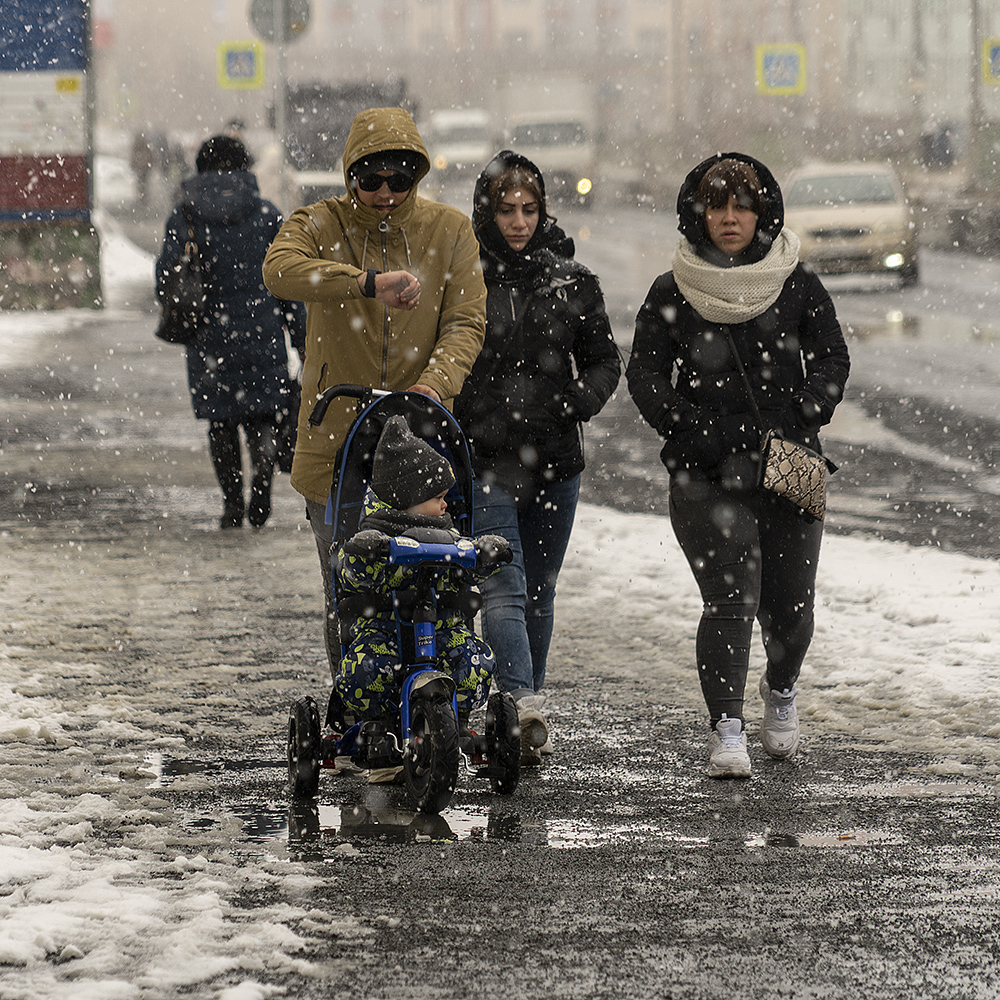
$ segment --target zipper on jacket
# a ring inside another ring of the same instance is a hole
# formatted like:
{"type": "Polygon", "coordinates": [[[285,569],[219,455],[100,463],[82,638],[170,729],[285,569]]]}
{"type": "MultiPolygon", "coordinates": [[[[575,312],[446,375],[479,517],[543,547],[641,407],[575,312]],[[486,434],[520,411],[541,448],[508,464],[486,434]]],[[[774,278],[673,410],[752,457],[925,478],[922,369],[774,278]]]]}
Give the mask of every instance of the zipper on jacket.
{"type": "MultiPolygon", "coordinates": [[[[389,307],[384,306],[382,358],[381,379],[381,389],[387,389],[388,350],[389,344],[389,307]]],[[[382,219],[379,223],[380,240],[381,244],[382,272],[388,271],[387,248],[387,235],[389,231],[389,225],[386,219],[382,219]]]]}

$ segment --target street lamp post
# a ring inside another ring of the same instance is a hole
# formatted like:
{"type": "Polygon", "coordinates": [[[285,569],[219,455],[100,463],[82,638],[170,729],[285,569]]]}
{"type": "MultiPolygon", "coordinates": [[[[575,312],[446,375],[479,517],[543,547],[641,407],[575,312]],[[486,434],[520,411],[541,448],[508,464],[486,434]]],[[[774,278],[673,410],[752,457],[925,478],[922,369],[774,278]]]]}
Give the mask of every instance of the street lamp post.
{"type": "Polygon", "coordinates": [[[979,0],[970,0],[970,21],[972,38],[971,57],[969,115],[968,182],[969,190],[977,193],[981,186],[980,174],[983,162],[984,129],[985,125],[981,91],[982,57],[982,44],[981,17],[979,0]]]}

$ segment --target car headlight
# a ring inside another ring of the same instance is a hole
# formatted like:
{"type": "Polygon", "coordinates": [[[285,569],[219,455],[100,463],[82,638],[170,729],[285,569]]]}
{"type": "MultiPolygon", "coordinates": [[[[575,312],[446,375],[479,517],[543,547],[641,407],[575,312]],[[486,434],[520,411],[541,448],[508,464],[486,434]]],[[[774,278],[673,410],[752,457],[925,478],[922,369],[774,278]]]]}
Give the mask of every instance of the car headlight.
{"type": "Polygon", "coordinates": [[[448,164],[447,158],[440,154],[435,157],[433,164],[434,168],[438,170],[443,170],[447,168],[448,164]]]}
{"type": "Polygon", "coordinates": [[[889,269],[894,269],[902,267],[905,263],[905,259],[903,255],[898,253],[893,253],[885,257],[883,261],[884,266],[889,269]]]}
{"type": "Polygon", "coordinates": [[[583,177],[578,180],[576,187],[577,193],[582,196],[584,196],[590,193],[592,189],[592,182],[589,178],[583,177]]]}

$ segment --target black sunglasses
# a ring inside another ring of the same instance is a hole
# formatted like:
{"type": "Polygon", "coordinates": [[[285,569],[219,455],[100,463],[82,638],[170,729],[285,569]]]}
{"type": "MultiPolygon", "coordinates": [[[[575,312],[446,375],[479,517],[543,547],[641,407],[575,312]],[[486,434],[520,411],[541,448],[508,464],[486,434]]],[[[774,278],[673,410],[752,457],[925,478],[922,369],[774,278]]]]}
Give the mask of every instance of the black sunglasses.
{"type": "Polygon", "coordinates": [[[413,184],[413,180],[405,174],[398,172],[393,172],[387,175],[376,172],[363,175],[357,178],[358,187],[365,192],[372,193],[378,191],[383,184],[387,184],[391,192],[400,193],[411,188],[413,184]]]}

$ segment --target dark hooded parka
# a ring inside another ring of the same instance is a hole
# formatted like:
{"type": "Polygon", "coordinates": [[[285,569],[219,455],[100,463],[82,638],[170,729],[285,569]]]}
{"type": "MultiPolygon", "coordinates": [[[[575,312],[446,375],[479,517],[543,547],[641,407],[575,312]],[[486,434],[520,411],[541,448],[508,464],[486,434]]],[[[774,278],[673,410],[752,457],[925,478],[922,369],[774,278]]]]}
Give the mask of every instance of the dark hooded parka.
{"type": "Polygon", "coordinates": [[[630,392],[643,416],[665,441],[660,456],[670,472],[718,480],[737,488],[751,488],[756,482],[762,431],[775,427],[784,436],[819,450],[818,429],[829,421],[842,396],[850,367],[847,348],[831,299],[818,278],[798,261],[798,238],[785,230],[781,192],[771,172],[758,160],[737,152],[712,156],[692,170],[680,189],[677,204],[682,241],[674,260],[674,270],[656,278],[638,314],[627,378],[630,392]],[[764,204],[752,242],[737,258],[727,258],[707,237],[704,221],[705,206],[698,203],[698,186],[708,170],[724,158],[750,163],[762,184],[764,204]],[[759,427],[727,333],[741,357],[765,426],[759,427]]]}
{"type": "Polygon", "coordinates": [[[276,206],[260,197],[255,176],[247,170],[210,170],[183,182],[181,203],[168,218],[163,246],[156,267],[157,295],[164,301],[168,272],[178,263],[188,238],[189,215],[206,280],[207,299],[197,338],[187,348],[187,367],[191,399],[196,418],[217,421],[254,414],[273,413],[287,405],[288,358],[285,337],[286,327],[295,348],[305,347],[305,307],[301,303],[278,300],[264,286],[260,265],[283,220],[276,206]]]}
{"type": "Polygon", "coordinates": [[[575,244],[551,219],[540,218],[533,237],[519,253],[510,248],[496,225],[490,199],[490,180],[508,164],[517,164],[536,175],[544,194],[544,181],[534,163],[506,149],[487,165],[476,183],[473,218],[487,290],[486,341],[455,405],[455,413],[470,441],[475,474],[486,483],[495,481],[519,500],[534,496],[546,482],[562,482],[584,470],[582,424],[601,410],[620,380],[620,363],[598,280],[587,268],[573,259],[575,244]]]}

